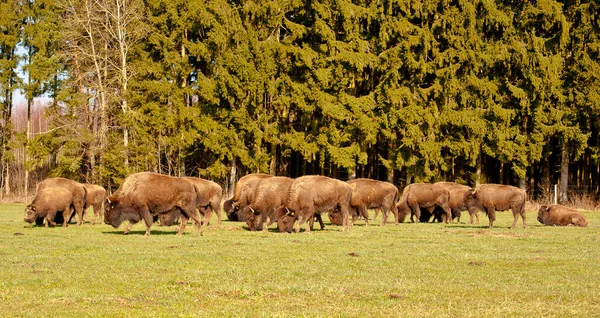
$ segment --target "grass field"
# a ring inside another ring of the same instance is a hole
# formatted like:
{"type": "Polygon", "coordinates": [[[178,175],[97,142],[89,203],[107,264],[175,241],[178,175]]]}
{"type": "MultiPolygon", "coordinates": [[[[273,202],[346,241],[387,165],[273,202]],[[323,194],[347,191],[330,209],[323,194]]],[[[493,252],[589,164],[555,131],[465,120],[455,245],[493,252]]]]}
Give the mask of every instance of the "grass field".
{"type": "Polygon", "coordinates": [[[375,222],[368,226],[359,221],[349,233],[340,232],[340,227],[331,226],[308,233],[291,234],[251,232],[244,230],[245,224],[225,221],[222,227],[210,226],[201,237],[194,226],[188,226],[185,235],[176,237],[176,227],[153,226],[150,237],[143,237],[145,227],[139,223],[133,227],[131,235],[123,236],[123,227],[116,229],[104,224],[47,228],[31,226],[23,221],[24,205],[0,205],[0,316],[253,316],[296,316],[353,317],[357,316],[456,317],[506,317],[510,316],[549,317],[590,317],[600,315],[600,213],[585,213],[590,221],[589,228],[545,227],[536,221],[536,212],[528,211],[528,228],[507,229],[513,219],[510,212],[498,213],[497,227],[490,231],[486,229],[488,219],[483,215],[481,225],[404,224],[381,227],[375,222]]]}

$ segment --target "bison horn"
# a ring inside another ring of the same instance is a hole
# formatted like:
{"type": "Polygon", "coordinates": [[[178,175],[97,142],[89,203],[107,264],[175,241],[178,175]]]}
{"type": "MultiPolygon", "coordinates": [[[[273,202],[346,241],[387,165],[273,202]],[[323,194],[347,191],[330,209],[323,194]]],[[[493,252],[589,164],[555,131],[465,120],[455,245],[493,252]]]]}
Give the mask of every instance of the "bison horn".
{"type": "Polygon", "coordinates": [[[110,199],[109,198],[108,196],[106,199],[107,203],[110,203],[108,204],[112,203],[110,199]]]}
{"type": "Polygon", "coordinates": [[[251,207],[249,205],[249,208],[253,214],[255,214],[255,210],[251,207]]]}
{"type": "Polygon", "coordinates": [[[290,211],[286,206],[285,208],[287,212],[287,215],[292,216],[294,216],[294,212],[290,211]]]}

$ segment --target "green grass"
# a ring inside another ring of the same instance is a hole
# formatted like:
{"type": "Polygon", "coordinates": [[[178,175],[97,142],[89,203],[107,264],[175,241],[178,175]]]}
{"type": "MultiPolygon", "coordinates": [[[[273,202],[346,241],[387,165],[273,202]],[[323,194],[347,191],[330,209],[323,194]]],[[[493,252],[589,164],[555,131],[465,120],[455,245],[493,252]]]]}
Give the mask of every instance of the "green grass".
{"type": "Polygon", "coordinates": [[[176,237],[176,227],[153,226],[150,237],[143,237],[145,227],[140,224],[133,226],[131,235],[123,236],[123,227],[116,229],[104,224],[47,228],[31,226],[23,221],[24,205],[0,205],[0,316],[270,316],[485,317],[529,316],[534,317],[597,316],[600,311],[600,213],[585,213],[591,223],[588,228],[545,227],[536,222],[536,212],[528,212],[529,228],[508,229],[513,218],[510,212],[498,213],[497,227],[490,232],[486,228],[488,219],[483,215],[481,225],[404,224],[381,227],[375,222],[365,228],[361,220],[346,234],[334,225],[308,233],[292,234],[249,232],[244,229],[245,224],[225,221],[220,229],[213,224],[200,236],[194,226],[188,225],[185,235],[176,237]]]}

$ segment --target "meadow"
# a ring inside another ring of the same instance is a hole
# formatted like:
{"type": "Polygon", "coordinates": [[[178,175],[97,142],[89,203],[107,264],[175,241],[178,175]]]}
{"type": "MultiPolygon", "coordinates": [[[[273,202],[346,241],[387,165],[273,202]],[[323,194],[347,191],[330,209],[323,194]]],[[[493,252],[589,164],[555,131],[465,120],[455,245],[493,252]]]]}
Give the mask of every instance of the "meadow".
{"type": "Polygon", "coordinates": [[[512,220],[511,212],[498,212],[494,230],[487,230],[487,217],[481,216],[482,224],[389,224],[382,228],[376,220],[365,226],[361,220],[348,232],[341,232],[340,227],[328,225],[328,217],[325,230],[316,229],[311,233],[284,234],[271,231],[267,233],[246,231],[244,223],[224,221],[222,227],[216,226],[216,215],[201,237],[194,226],[188,226],[184,236],[176,236],[176,227],[160,227],[155,224],[149,237],[144,237],[145,226],[136,224],[129,235],[123,235],[124,224],[117,230],[105,224],[46,228],[33,226],[23,222],[23,204],[6,204],[0,207],[0,316],[53,316],[68,317],[91,316],[232,316],[271,317],[294,316],[351,317],[458,317],[592,317],[600,313],[600,212],[583,212],[591,222],[588,228],[560,227],[543,227],[536,219],[537,211],[527,211],[528,226],[523,230],[520,219],[516,230],[508,229],[512,220]]]}

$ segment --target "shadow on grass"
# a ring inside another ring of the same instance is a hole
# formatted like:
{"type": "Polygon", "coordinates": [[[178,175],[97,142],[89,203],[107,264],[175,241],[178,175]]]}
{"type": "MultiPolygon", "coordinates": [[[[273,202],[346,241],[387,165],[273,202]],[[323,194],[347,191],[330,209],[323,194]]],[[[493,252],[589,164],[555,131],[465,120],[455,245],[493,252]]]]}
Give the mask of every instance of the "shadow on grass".
{"type": "MultiPolygon", "coordinates": [[[[149,235],[175,235],[179,232],[177,231],[157,231],[151,230],[149,235]]],[[[113,231],[105,231],[101,232],[104,234],[119,235],[124,235],[124,231],[122,230],[117,230],[113,231]]],[[[139,231],[131,231],[126,235],[141,235],[143,236],[146,232],[145,230],[141,230],[139,231]]],[[[189,233],[183,233],[183,235],[187,235],[191,233],[189,233]]]]}

